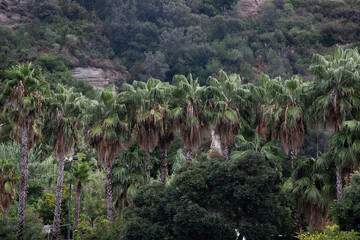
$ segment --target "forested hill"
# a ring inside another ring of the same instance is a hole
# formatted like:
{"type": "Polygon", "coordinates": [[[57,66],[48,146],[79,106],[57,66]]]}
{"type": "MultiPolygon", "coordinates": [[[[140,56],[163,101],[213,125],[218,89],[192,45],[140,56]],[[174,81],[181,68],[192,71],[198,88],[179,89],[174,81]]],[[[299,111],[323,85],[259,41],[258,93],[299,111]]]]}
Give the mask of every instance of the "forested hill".
{"type": "MultiPolygon", "coordinates": [[[[360,1],[354,0],[339,1],[299,0],[275,0],[271,1],[253,0],[160,0],[57,0],[0,0],[0,74],[7,68],[17,62],[31,61],[45,69],[48,81],[74,85],[80,90],[85,88],[84,84],[77,81],[73,76],[87,80],[93,85],[101,87],[112,82],[119,84],[124,81],[143,80],[153,77],[169,82],[174,74],[186,74],[191,73],[205,83],[207,77],[221,70],[239,73],[245,82],[255,82],[260,73],[264,72],[272,77],[280,76],[287,78],[297,73],[306,77],[313,53],[325,54],[333,51],[336,45],[355,47],[359,46],[360,32],[360,1]]],[[[86,87],[85,93],[91,95],[91,89],[86,87]]]]}

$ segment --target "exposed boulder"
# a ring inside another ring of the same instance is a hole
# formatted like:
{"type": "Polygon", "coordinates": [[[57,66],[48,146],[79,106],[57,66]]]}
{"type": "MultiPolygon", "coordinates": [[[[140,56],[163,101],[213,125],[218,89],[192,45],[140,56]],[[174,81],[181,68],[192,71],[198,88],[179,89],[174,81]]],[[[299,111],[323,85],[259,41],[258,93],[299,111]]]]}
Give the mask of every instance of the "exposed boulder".
{"type": "Polygon", "coordinates": [[[73,76],[79,79],[80,80],[85,81],[92,85],[94,88],[99,89],[103,89],[105,88],[109,85],[116,82],[124,82],[126,79],[126,75],[123,73],[110,69],[91,67],[77,67],[72,70],[73,76]]]}

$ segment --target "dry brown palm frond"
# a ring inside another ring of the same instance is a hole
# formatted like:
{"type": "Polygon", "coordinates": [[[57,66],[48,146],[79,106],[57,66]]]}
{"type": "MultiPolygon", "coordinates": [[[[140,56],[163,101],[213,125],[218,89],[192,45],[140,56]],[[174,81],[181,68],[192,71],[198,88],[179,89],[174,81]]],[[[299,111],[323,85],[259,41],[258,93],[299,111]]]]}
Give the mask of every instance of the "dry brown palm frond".
{"type": "Polygon", "coordinates": [[[180,131],[183,143],[183,144],[187,150],[188,149],[194,150],[200,146],[202,141],[202,137],[201,128],[199,124],[194,125],[190,126],[183,122],[180,126],[180,131]]]}
{"type": "Polygon", "coordinates": [[[332,104],[331,106],[330,104],[328,113],[325,117],[324,115],[325,121],[326,122],[327,122],[330,128],[334,129],[335,133],[336,132],[340,131],[342,124],[342,113],[334,108],[332,104]]]}
{"type": "Polygon", "coordinates": [[[324,208],[320,206],[317,204],[307,203],[306,206],[305,211],[305,215],[308,222],[308,227],[312,229],[323,229],[325,226],[327,219],[327,215],[329,210],[328,208],[324,208]]]}
{"type": "Polygon", "coordinates": [[[228,146],[232,145],[233,141],[233,137],[239,133],[241,129],[240,121],[232,122],[229,120],[223,117],[217,125],[215,130],[218,135],[219,133],[221,143],[228,146]]]}
{"type": "Polygon", "coordinates": [[[299,118],[297,121],[296,127],[290,128],[290,129],[285,125],[287,124],[282,124],[281,128],[280,129],[280,138],[284,147],[285,152],[288,153],[290,149],[296,153],[297,153],[304,141],[306,134],[306,126],[302,118],[299,118]]]}
{"type": "Polygon", "coordinates": [[[134,134],[137,142],[140,147],[141,148],[145,151],[152,152],[157,145],[159,140],[158,128],[152,123],[154,122],[147,122],[149,123],[141,124],[137,124],[135,128],[134,134]]]}

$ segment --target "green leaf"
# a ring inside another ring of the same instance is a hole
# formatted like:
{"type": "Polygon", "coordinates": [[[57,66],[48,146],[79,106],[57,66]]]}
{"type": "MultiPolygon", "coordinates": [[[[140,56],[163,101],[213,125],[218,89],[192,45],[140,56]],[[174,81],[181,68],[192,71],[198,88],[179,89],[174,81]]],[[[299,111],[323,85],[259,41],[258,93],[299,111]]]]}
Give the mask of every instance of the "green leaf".
{"type": "Polygon", "coordinates": [[[102,128],[100,124],[98,124],[96,125],[90,129],[90,132],[92,136],[97,136],[101,134],[102,134],[102,128]]]}
{"type": "Polygon", "coordinates": [[[293,118],[296,119],[298,118],[302,111],[301,108],[297,107],[289,107],[287,111],[287,114],[293,118]]]}

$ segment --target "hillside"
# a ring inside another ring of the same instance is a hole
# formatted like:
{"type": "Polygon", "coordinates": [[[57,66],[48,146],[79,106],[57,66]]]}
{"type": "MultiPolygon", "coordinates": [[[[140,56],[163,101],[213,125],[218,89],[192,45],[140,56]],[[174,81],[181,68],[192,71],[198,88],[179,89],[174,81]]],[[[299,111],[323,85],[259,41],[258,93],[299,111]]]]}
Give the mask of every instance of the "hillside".
{"type": "Polygon", "coordinates": [[[34,0],[20,1],[2,0],[0,4],[1,40],[0,72],[16,62],[32,61],[44,68],[48,73],[48,79],[55,82],[61,77],[61,82],[69,84],[77,79],[83,80],[98,88],[103,88],[112,82],[119,86],[123,81],[146,80],[151,76],[169,82],[174,74],[193,74],[204,84],[207,77],[221,70],[240,73],[244,82],[256,82],[260,73],[264,72],[272,77],[279,76],[287,78],[295,74],[299,74],[307,78],[307,69],[314,53],[329,53],[338,45],[355,47],[359,45],[360,33],[360,3],[356,1],[275,0],[271,1],[249,0],[205,1],[175,0],[162,2],[154,0],[118,1],[103,0],[81,1],[54,1],[34,0]]]}

